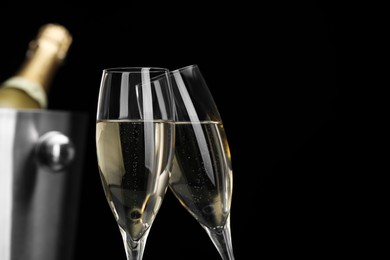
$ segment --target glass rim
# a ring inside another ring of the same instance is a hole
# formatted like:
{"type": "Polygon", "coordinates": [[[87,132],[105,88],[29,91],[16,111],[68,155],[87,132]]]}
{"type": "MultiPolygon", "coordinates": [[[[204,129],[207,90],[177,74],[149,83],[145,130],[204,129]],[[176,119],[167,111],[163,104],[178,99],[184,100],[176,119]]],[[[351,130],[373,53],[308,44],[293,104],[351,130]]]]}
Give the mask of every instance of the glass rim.
{"type": "Polygon", "coordinates": [[[109,68],[103,69],[103,73],[124,73],[128,72],[133,73],[141,73],[142,68],[143,69],[147,69],[151,72],[162,72],[169,73],[169,71],[167,68],[157,67],[111,67],[113,68],[109,68]]]}
{"type": "Polygon", "coordinates": [[[192,64],[187,66],[171,71],[169,72],[172,74],[176,73],[192,68],[198,68],[198,65],[196,64],[192,64]]]}

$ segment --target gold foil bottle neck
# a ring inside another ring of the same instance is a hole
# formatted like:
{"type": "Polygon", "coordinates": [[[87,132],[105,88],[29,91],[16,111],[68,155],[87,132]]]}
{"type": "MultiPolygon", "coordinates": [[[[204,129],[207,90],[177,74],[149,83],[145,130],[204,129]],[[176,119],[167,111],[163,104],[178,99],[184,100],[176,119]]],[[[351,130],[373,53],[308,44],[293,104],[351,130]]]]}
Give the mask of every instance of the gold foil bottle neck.
{"type": "Polygon", "coordinates": [[[36,37],[30,44],[29,52],[33,51],[39,47],[43,47],[48,49],[52,49],[53,51],[57,53],[57,58],[62,61],[66,56],[68,50],[72,42],[72,36],[68,30],[64,26],[53,23],[44,25],[40,28],[36,37]]]}

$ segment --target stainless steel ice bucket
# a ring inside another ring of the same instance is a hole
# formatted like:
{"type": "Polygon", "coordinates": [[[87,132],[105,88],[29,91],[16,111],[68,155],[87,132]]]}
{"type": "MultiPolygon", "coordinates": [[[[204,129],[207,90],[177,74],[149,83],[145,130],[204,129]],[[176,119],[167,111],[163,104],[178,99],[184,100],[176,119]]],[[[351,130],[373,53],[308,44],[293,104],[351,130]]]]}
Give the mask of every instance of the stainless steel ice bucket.
{"type": "Polygon", "coordinates": [[[0,260],[71,260],[72,256],[75,236],[82,171],[87,128],[87,115],[83,113],[74,113],[64,111],[0,109],[0,260]]]}

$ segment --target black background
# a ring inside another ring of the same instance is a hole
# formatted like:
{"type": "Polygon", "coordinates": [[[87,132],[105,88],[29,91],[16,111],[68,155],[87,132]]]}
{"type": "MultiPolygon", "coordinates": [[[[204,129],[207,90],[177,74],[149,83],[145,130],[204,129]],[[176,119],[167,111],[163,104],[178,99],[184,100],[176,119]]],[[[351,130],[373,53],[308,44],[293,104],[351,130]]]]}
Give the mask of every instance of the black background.
{"type": "MultiPolygon", "coordinates": [[[[0,47],[0,80],[5,80],[15,72],[24,58],[28,43],[36,34],[38,28],[49,21],[64,24],[73,34],[74,40],[66,62],[55,77],[49,96],[49,108],[89,113],[89,124],[86,157],[84,167],[74,259],[125,259],[122,241],[114,219],[104,196],[97,168],[95,145],[95,125],[96,105],[101,73],[104,68],[124,66],[151,66],[175,69],[196,63],[202,71],[217,104],[227,132],[231,151],[234,174],[234,187],[231,220],[234,249],[237,260],[247,255],[254,259],[274,259],[285,256],[309,257],[332,256],[342,245],[343,232],[329,241],[326,237],[334,233],[340,201],[336,202],[339,176],[347,167],[342,155],[345,149],[343,124],[342,101],[339,96],[342,40],[336,7],[324,4],[279,2],[272,4],[256,3],[256,6],[243,1],[202,2],[198,1],[161,1],[154,3],[147,1],[110,1],[100,4],[73,5],[58,1],[46,6],[23,5],[23,12],[16,3],[3,4],[0,17],[1,40],[0,47]]],[[[144,259],[219,259],[217,252],[206,234],[199,225],[179,204],[169,190],[149,235],[144,259]]]]}

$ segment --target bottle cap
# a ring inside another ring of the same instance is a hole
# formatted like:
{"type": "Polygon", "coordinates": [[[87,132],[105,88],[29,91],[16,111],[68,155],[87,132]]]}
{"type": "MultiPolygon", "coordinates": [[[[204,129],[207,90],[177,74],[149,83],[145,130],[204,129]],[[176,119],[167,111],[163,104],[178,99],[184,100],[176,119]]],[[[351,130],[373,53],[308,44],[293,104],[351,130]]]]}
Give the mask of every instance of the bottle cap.
{"type": "Polygon", "coordinates": [[[56,49],[58,59],[63,60],[65,57],[70,46],[72,42],[72,37],[70,33],[64,26],[58,24],[52,23],[44,25],[40,28],[36,37],[30,44],[30,49],[34,50],[37,46],[44,45],[50,45],[56,49]]]}

